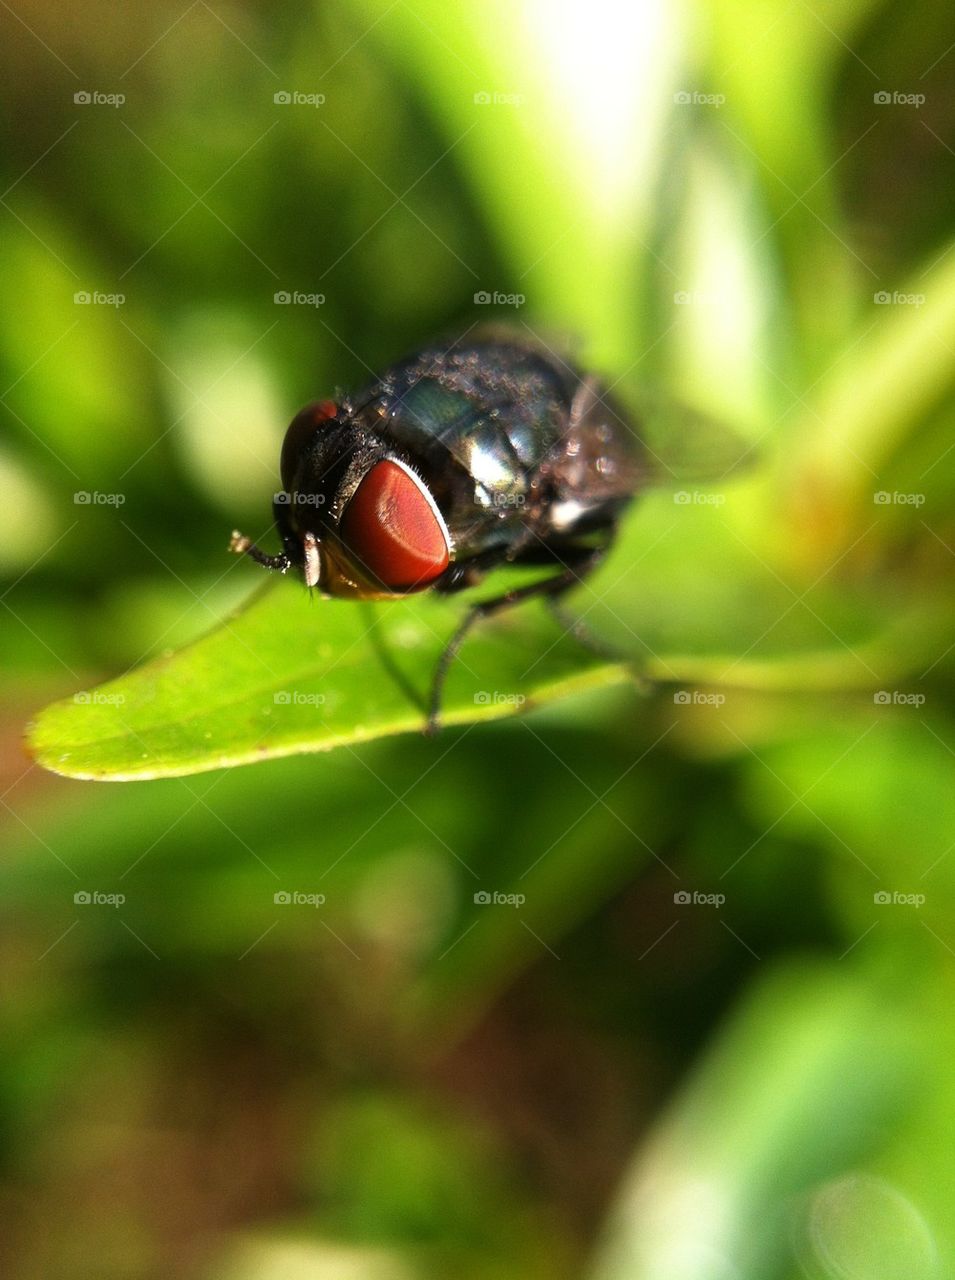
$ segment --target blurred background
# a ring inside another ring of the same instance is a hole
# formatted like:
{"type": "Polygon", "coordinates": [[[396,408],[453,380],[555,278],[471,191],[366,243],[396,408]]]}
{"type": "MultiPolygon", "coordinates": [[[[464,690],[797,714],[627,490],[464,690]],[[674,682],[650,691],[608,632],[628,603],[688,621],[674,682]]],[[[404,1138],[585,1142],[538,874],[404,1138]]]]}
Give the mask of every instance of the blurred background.
{"type": "Polygon", "coordinates": [[[0,912],[2,916],[0,1267],[9,1279],[394,1280],[441,1277],[619,1280],[918,1280],[955,1275],[955,761],[953,757],[955,245],[955,21],[945,0],[900,7],[881,0],[558,2],[162,0],[143,7],[16,0],[0,12],[4,57],[0,218],[0,912]],[[172,780],[106,786],[57,778],[29,763],[21,736],[37,709],[205,633],[260,582],[223,551],[233,526],[266,538],[283,427],[303,403],[357,385],[402,353],[488,318],[540,335],[569,335],[626,402],[649,388],[732,422],[754,445],[755,464],[730,483],[646,495],[604,571],[606,627],[674,678],[557,703],[524,719],[172,780]],[[274,905],[275,889],[326,895],[325,906],[274,905]]]}

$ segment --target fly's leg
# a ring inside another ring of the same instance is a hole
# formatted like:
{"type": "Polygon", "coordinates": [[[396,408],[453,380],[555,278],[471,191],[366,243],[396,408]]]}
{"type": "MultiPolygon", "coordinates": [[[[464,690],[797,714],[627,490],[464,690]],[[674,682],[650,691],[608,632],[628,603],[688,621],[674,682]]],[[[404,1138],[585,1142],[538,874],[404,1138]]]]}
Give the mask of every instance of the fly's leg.
{"type": "Polygon", "coordinates": [[[629,656],[601,639],[582,618],[574,618],[556,597],[548,597],[547,604],[554,618],[567,634],[571,634],[581,646],[600,658],[610,662],[625,662],[629,660],[629,656]]]}
{"type": "Polygon", "coordinates": [[[595,569],[606,553],[607,546],[589,547],[562,548],[560,558],[565,567],[552,577],[512,590],[486,601],[476,603],[470,607],[440,656],[433,675],[429,704],[429,712],[425,732],[430,736],[439,730],[442,693],[448,672],[468,634],[477,622],[530,599],[540,597],[552,602],[562,594],[580,583],[584,577],[595,569]]]}
{"type": "MultiPolygon", "coordinates": [[[[583,618],[575,618],[565,608],[558,595],[548,596],[547,604],[556,621],[567,633],[572,635],[580,645],[602,659],[612,662],[628,662],[628,656],[596,635],[583,618]]],[[[612,526],[607,535],[607,539],[599,547],[597,556],[588,566],[588,572],[593,570],[610,549],[616,530],[612,526]]]]}

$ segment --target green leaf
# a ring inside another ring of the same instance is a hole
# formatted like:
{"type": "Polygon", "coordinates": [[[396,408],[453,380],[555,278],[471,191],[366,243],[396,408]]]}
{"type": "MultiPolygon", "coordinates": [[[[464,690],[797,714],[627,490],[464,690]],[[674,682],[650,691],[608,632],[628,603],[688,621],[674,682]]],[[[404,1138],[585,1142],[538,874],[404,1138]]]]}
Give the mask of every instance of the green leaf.
{"type": "MultiPolygon", "coordinates": [[[[119,781],[178,776],[422,730],[434,667],[463,614],[464,601],[428,593],[407,600],[372,604],[309,598],[301,584],[289,579],[272,582],[210,634],[178,652],[170,652],[92,692],[80,693],[43,711],[29,732],[30,745],[39,764],[69,777],[119,781]]],[[[888,671],[901,673],[937,639],[941,619],[905,615],[887,621],[877,609],[864,616],[847,604],[845,584],[827,593],[817,587],[810,609],[796,608],[797,590],[756,560],[715,506],[674,501],[673,495],[657,494],[636,505],[608,562],[569,598],[567,611],[632,660],[641,676],[656,681],[767,689],[854,689],[878,687],[888,671]]],[[[631,678],[629,665],[600,658],[567,632],[537,600],[476,625],[451,668],[444,692],[442,722],[449,726],[494,719],[631,678]]],[[[478,593],[485,599],[528,577],[528,571],[499,572],[478,593]]],[[[739,489],[732,502],[745,506],[739,489]]]]}
{"type": "MultiPolygon", "coordinates": [[[[371,605],[309,599],[300,585],[286,579],[269,585],[217,629],[184,650],[163,656],[118,679],[45,709],[28,732],[37,761],[57,773],[79,778],[118,781],[177,776],[308,751],[317,751],[424,728],[427,696],[435,664],[461,614],[461,604],[433,597],[371,605]]],[[[540,605],[532,605],[478,627],[467,642],[448,679],[441,720],[447,725],[493,719],[560,696],[626,680],[626,668],[598,658],[565,634],[540,605]]]]}
{"type": "Polygon", "coordinates": [[[880,1147],[895,1137],[932,1082],[933,1026],[924,1015],[937,998],[928,982],[885,984],[874,965],[845,960],[823,963],[807,960],[771,966],[727,1024],[655,1132],[636,1154],[609,1220],[591,1280],[755,1280],[789,1273],[793,1253],[814,1261],[828,1236],[855,1265],[842,1270],[799,1270],[797,1275],[935,1277],[941,1273],[925,1261],[924,1239],[943,1241],[945,1216],[922,1226],[914,1210],[903,1219],[911,1258],[909,1268],[872,1269],[886,1238],[876,1232],[887,1212],[910,1202],[886,1182],[862,1182],[867,1233],[856,1241],[844,1222],[814,1236],[811,1226],[844,1174],[877,1159],[880,1147]],[[672,1223],[681,1224],[677,1243],[672,1223]]]}

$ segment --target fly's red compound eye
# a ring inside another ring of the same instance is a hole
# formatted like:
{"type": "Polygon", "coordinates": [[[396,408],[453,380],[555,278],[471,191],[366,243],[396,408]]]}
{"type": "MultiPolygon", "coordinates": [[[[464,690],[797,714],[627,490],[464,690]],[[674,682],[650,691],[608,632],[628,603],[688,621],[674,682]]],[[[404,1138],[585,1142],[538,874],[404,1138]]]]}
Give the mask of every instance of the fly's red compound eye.
{"type": "Polygon", "coordinates": [[[442,574],[450,562],[450,539],[443,519],[422,480],[401,463],[386,460],[376,464],[363,479],[343,515],[340,528],[342,539],[357,561],[390,590],[401,592],[426,586],[442,574]]]}
{"type": "Polygon", "coordinates": [[[326,400],[309,407],[307,411],[311,414],[312,420],[314,425],[319,425],[323,422],[335,417],[338,412],[338,406],[333,400],[326,400]]]}
{"type": "Polygon", "coordinates": [[[304,451],[309,445],[316,430],[325,423],[335,418],[338,412],[338,405],[330,399],[307,406],[298,413],[287,430],[282,449],[280,469],[285,489],[290,488],[299,461],[304,451]]]}

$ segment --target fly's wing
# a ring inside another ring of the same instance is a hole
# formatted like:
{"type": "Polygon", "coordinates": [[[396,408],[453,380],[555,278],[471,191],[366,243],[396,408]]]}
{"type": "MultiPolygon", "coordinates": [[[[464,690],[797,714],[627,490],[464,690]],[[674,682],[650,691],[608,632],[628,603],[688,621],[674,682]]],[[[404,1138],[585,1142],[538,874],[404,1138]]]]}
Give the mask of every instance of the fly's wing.
{"type": "Polygon", "coordinates": [[[549,536],[563,541],[613,525],[627,504],[650,487],[678,488],[688,483],[718,483],[753,459],[754,448],[736,432],[707,416],[660,400],[650,403],[640,415],[627,413],[598,379],[587,376],[579,382],[565,430],[544,461],[540,471],[551,498],[543,516],[549,536]]]}
{"type": "Polygon", "coordinates": [[[540,468],[540,478],[548,500],[541,517],[549,535],[563,540],[613,525],[621,509],[652,481],[652,459],[641,437],[639,426],[620,406],[598,379],[587,375],[578,381],[564,429],[545,457],[540,468]]]}
{"type": "Polygon", "coordinates": [[[727,480],[756,463],[758,456],[757,444],[726,423],[687,406],[661,397],[646,397],[638,412],[639,428],[646,452],[648,470],[645,482],[655,487],[676,487],[687,482],[713,486],[727,480]]]}
{"type": "Polygon", "coordinates": [[[602,469],[577,467],[575,489],[588,488],[595,496],[603,492],[608,499],[625,493],[631,496],[647,486],[666,487],[689,482],[714,484],[755,463],[758,454],[752,441],[726,423],[652,388],[633,398],[628,394],[623,405],[598,377],[579,372],[579,342],[570,335],[536,335],[529,329],[517,336],[507,327],[482,325],[471,340],[504,342],[546,361],[574,398],[565,432],[577,457],[604,463],[602,469]]]}

